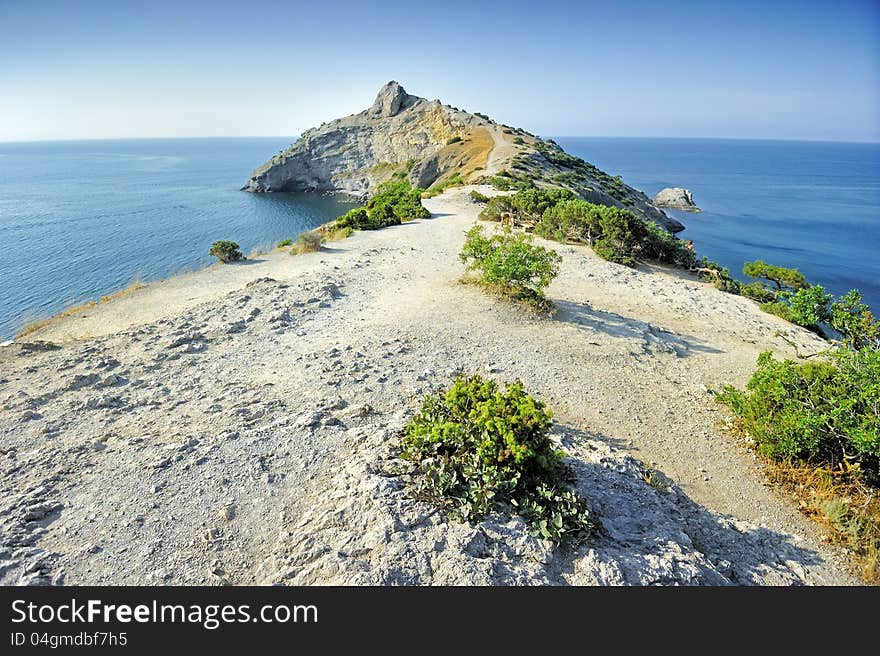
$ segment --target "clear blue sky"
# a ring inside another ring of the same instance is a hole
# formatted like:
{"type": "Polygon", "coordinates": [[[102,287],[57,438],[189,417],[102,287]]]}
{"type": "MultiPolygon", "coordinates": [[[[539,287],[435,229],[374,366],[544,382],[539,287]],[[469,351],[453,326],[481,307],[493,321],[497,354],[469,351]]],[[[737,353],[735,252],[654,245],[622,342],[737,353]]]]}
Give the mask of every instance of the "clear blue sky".
{"type": "Polygon", "coordinates": [[[490,115],[499,120],[544,135],[665,136],[880,141],[880,2],[874,0],[727,2],[543,1],[342,2],[333,0],[232,2],[0,0],[0,141],[79,138],[232,135],[296,135],[305,128],[368,107],[381,83],[396,78],[412,93],[490,115]]]}

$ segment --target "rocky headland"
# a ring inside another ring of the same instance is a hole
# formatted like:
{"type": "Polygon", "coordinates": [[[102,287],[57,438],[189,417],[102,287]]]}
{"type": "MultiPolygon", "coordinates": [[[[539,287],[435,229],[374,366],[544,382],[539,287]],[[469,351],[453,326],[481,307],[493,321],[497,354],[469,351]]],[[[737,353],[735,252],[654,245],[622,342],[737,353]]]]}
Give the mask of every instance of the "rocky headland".
{"type": "Polygon", "coordinates": [[[681,231],[685,226],[656,208],[644,194],[582,160],[565,153],[553,140],[544,140],[521,129],[498,124],[487,117],[408,94],[399,83],[392,81],[381,88],[370,109],[305,131],[298,141],[257,168],[241,189],[252,192],[295,191],[341,193],[364,196],[399,170],[407,169],[409,180],[414,187],[428,188],[457,176],[465,183],[484,183],[502,172],[532,179],[537,185],[569,188],[587,201],[629,209],[673,232],[681,231]]]}
{"type": "MultiPolygon", "coordinates": [[[[431,217],[363,233],[296,257],[277,251],[241,264],[219,265],[156,283],[64,317],[0,348],[0,581],[6,584],[580,584],[785,585],[854,583],[842,556],[794,505],[765,484],[759,460],[732,433],[711,392],[726,383],[745,384],[761,351],[814,353],[826,347],[817,336],[678,270],[643,264],[633,269],[601,259],[586,246],[537,241],[562,255],[561,272],[546,291],[558,310],[552,318],[533,317],[461,280],[459,250],[480,209],[469,193],[504,194],[490,185],[466,184],[423,201],[431,217]],[[413,496],[399,461],[399,434],[427,395],[463,371],[507,381],[518,379],[555,412],[554,441],[566,451],[574,488],[586,500],[600,529],[588,539],[565,547],[532,537],[518,516],[494,514],[478,522],[460,523],[413,496]]],[[[639,191],[604,179],[579,160],[565,164],[562,150],[527,134],[411,95],[392,82],[369,111],[316,129],[254,174],[248,185],[254,191],[305,189],[362,193],[380,182],[389,169],[408,162],[411,179],[428,185],[457,172],[471,184],[527,160],[541,185],[556,179],[593,196],[664,218],[639,191]],[[447,149],[474,147],[463,167],[447,149]]]]}

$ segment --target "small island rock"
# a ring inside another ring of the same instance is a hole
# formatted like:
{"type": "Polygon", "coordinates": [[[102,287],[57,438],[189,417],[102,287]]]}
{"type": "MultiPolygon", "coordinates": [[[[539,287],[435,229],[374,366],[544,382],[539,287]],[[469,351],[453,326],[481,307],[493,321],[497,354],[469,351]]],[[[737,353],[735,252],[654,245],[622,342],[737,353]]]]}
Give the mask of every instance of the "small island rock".
{"type": "Polygon", "coordinates": [[[655,207],[676,209],[681,211],[700,212],[701,210],[697,207],[689,190],[682,188],[665,188],[655,195],[652,201],[655,207]]]}

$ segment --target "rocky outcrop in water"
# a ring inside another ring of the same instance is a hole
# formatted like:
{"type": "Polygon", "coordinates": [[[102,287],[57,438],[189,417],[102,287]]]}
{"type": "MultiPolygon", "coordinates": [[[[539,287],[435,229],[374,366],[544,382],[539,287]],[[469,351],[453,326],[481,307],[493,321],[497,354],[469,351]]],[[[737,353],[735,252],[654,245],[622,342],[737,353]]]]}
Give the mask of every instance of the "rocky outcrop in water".
{"type": "Polygon", "coordinates": [[[665,188],[655,195],[652,202],[657,207],[675,209],[682,211],[697,212],[701,211],[696,205],[689,190],[682,188],[665,188]]]}

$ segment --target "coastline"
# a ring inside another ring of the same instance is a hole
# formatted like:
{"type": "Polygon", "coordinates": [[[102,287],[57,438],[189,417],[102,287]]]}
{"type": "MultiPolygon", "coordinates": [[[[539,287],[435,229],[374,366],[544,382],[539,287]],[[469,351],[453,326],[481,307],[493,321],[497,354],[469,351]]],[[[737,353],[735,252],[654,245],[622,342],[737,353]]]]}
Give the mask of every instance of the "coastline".
{"type": "MultiPolygon", "coordinates": [[[[809,354],[826,347],[815,335],[760,311],[753,301],[719,291],[679,270],[643,265],[634,270],[601,260],[585,247],[538,241],[563,255],[561,274],[547,290],[559,311],[552,320],[535,320],[459,281],[462,270],[456,254],[479,209],[466,194],[475,187],[458,187],[423,202],[433,217],[377,231],[359,232],[318,252],[295,256],[275,252],[241,264],[213,266],[152,284],[53,323],[0,353],[8,374],[3,388],[12,392],[1,427],[13,449],[36,443],[12,479],[23,490],[52,475],[66,509],[38,540],[41,548],[54,555],[48,569],[63,567],[70,583],[131,582],[155,577],[177,583],[212,582],[210,562],[219,557],[228,582],[275,582],[288,559],[300,557],[297,508],[324,508],[328,489],[363,504],[358,492],[335,489],[337,473],[366,461],[364,445],[400,423],[418,398],[457,370],[486,371],[503,380],[520,379],[548,403],[573,441],[566,448],[589,462],[591,451],[622,464],[628,451],[673,483],[660,497],[701,541],[700,549],[714,563],[727,562],[739,583],[853,583],[839,552],[822,543],[821,531],[765,483],[755,457],[727,433],[710,391],[726,383],[744,384],[761,350],[791,356],[791,348],[778,332],[809,354]],[[138,524],[94,508],[94,500],[110,493],[127,518],[157,512],[140,506],[146,489],[161,509],[174,509],[179,521],[138,524]],[[230,536],[243,558],[187,545],[206,527],[230,536]],[[59,352],[25,352],[20,344],[33,340],[57,342],[59,352]],[[166,546],[151,554],[130,549],[140,541],[158,540],[166,546]],[[81,551],[94,530],[100,526],[100,552],[81,551]],[[78,454],[62,473],[59,447],[78,454]],[[216,513],[234,503],[236,519],[217,519],[216,513]],[[266,525],[281,527],[276,542],[263,536],[266,525]],[[246,475],[258,454],[263,460],[255,475],[246,475]],[[198,480],[228,481],[204,488],[198,480]]],[[[329,563],[323,555],[294,582],[343,583],[354,581],[354,561],[329,563]]],[[[329,545],[355,530],[342,518],[320,535],[329,545]]]]}

